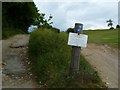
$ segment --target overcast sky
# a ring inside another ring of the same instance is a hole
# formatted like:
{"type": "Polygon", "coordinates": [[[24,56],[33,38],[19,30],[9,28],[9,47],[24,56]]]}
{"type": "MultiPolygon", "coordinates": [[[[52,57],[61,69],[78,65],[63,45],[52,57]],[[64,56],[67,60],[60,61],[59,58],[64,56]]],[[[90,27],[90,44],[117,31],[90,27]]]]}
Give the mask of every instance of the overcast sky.
{"type": "Polygon", "coordinates": [[[82,23],[85,30],[90,29],[98,29],[103,28],[101,29],[108,28],[107,25],[106,20],[111,19],[113,20],[113,26],[116,26],[118,23],[118,1],[120,0],[90,0],[84,0],[84,3],[83,0],[74,0],[69,1],[65,0],[61,0],[58,2],[54,0],[43,0],[45,1],[34,0],[34,1],[36,5],[40,11],[41,12],[46,14],[46,18],[48,18],[49,15],[52,15],[53,17],[52,22],[53,20],[53,26],[58,28],[62,31],[65,31],[67,28],[71,27],[73,28],[75,23],[82,23]]]}

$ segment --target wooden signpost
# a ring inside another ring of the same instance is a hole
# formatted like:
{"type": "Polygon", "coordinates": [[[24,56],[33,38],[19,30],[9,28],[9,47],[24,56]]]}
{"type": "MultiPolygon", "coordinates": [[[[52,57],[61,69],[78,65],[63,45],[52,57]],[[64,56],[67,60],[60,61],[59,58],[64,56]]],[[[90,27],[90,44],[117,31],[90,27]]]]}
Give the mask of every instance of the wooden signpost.
{"type": "Polygon", "coordinates": [[[70,74],[74,76],[78,74],[79,70],[80,55],[81,47],[86,47],[87,41],[88,36],[83,34],[82,35],[83,24],[79,23],[75,23],[74,32],[75,33],[69,33],[68,44],[69,45],[73,46],[72,47],[72,55],[70,69],[70,74]]]}

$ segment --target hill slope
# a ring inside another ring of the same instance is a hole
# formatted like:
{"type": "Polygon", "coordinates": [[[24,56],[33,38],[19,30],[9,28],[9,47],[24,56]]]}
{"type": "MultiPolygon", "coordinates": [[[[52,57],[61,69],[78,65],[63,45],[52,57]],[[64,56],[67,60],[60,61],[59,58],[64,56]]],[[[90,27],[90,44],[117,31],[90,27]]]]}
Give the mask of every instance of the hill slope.
{"type": "Polygon", "coordinates": [[[93,30],[83,31],[83,33],[88,35],[89,36],[88,41],[88,43],[92,43],[103,44],[107,44],[113,47],[117,48],[119,43],[118,42],[119,36],[118,38],[119,34],[118,36],[119,32],[118,34],[119,29],[116,29],[112,30],[93,30]]]}

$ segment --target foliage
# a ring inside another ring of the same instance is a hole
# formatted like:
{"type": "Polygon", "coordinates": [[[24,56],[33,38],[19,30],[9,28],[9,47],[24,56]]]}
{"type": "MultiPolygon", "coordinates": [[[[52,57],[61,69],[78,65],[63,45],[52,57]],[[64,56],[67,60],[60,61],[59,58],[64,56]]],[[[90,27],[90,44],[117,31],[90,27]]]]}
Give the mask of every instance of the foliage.
{"type": "Polygon", "coordinates": [[[27,31],[29,26],[32,24],[34,25],[38,25],[39,27],[46,28],[52,28],[52,25],[50,24],[54,23],[49,21],[53,18],[52,17],[50,14],[48,21],[46,18],[45,20],[45,14],[41,13],[39,14],[37,9],[34,3],[35,2],[3,2],[2,5],[2,29],[3,33],[2,36],[3,34],[2,38],[11,36],[12,35],[17,34],[19,32],[29,33],[27,31]],[[16,30],[20,30],[21,31],[16,31],[16,30]],[[10,36],[7,36],[8,35],[10,36]]]}
{"type": "Polygon", "coordinates": [[[105,87],[104,83],[103,83],[98,75],[98,72],[94,70],[92,66],[87,62],[83,55],[80,55],[80,59],[81,57],[80,62],[80,70],[78,75],[76,79],[74,80],[75,79],[70,79],[70,78],[67,80],[68,84],[67,82],[67,87],[72,88],[80,88],[78,87],[85,88],[95,88],[104,87],[105,89],[105,87]]]}
{"type": "Polygon", "coordinates": [[[75,87],[76,89],[76,86],[80,88],[93,87],[104,87],[104,84],[100,84],[102,83],[99,77],[94,69],[91,68],[93,67],[89,65],[83,57],[84,56],[81,56],[80,67],[80,75],[79,75],[77,80],[73,80],[69,75],[69,71],[71,56],[71,47],[67,45],[67,42],[68,34],[63,32],[61,33],[56,33],[52,30],[46,29],[42,30],[37,30],[32,32],[30,36],[29,47],[29,57],[32,63],[32,67],[33,71],[37,77],[36,79],[41,86],[42,87],[60,88],[69,87],[75,87]]]}
{"type": "Polygon", "coordinates": [[[6,27],[11,27],[18,28],[26,32],[27,32],[27,28],[34,22],[34,18],[37,18],[38,16],[38,11],[36,7],[35,6],[34,2],[3,2],[2,5],[2,17],[3,15],[2,19],[3,17],[2,23],[3,21],[3,28],[6,27]]]}
{"type": "Polygon", "coordinates": [[[55,32],[60,33],[60,29],[53,27],[51,30],[55,32]]]}
{"type": "Polygon", "coordinates": [[[108,24],[108,28],[110,26],[111,29],[113,25],[113,21],[110,19],[106,21],[108,24]]]}
{"type": "Polygon", "coordinates": [[[29,47],[29,51],[31,59],[34,65],[34,67],[33,68],[37,76],[40,76],[36,79],[40,82],[41,82],[41,85],[45,85],[45,84],[49,86],[50,87],[62,87],[64,83],[64,78],[66,74],[67,72],[68,74],[70,55],[70,49],[67,48],[70,48],[66,45],[67,41],[63,34],[59,34],[52,31],[53,30],[49,30],[43,29],[45,30],[39,30],[33,31],[33,32],[30,37],[29,47]]]}
{"type": "Polygon", "coordinates": [[[120,27],[120,25],[116,25],[116,29],[119,29],[120,27]]]}
{"type": "Polygon", "coordinates": [[[6,39],[14,35],[19,34],[24,34],[26,33],[21,30],[16,28],[4,28],[4,30],[2,32],[2,39],[6,39]]]}
{"type": "Polygon", "coordinates": [[[110,27],[110,30],[114,29],[114,27],[110,27]]]}
{"type": "Polygon", "coordinates": [[[68,28],[66,32],[69,33],[70,32],[74,32],[74,28],[68,28]]]}
{"type": "Polygon", "coordinates": [[[45,14],[44,13],[40,13],[38,17],[38,19],[37,17],[34,24],[38,26],[38,28],[49,28],[47,29],[52,28],[52,25],[50,24],[54,23],[49,21],[53,18],[51,15],[50,15],[48,19],[49,20],[45,19],[45,14]]]}

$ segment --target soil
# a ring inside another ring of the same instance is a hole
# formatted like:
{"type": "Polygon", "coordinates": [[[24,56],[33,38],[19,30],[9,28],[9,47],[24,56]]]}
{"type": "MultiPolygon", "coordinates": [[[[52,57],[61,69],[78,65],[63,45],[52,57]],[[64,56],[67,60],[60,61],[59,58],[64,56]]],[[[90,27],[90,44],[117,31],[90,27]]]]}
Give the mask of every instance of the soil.
{"type": "Polygon", "coordinates": [[[118,49],[116,48],[112,48],[105,44],[88,44],[87,48],[83,49],[82,49],[81,53],[85,56],[86,60],[95,68],[101,78],[103,82],[105,82],[107,87],[110,88],[118,88],[118,49]]]}
{"type": "Polygon", "coordinates": [[[15,36],[10,38],[6,40],[2,40],[2,88],[36,88],[38,87],[36,83],[33,75],[29,66],[30,65],[30,61],[28,59],[27,51],[28,49],[29,35],[17,35],[15,36]]]}

